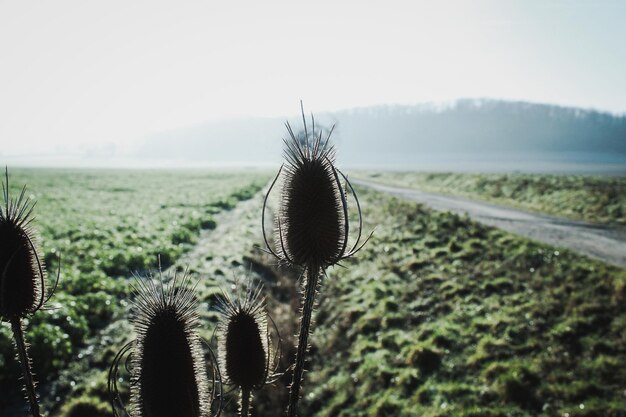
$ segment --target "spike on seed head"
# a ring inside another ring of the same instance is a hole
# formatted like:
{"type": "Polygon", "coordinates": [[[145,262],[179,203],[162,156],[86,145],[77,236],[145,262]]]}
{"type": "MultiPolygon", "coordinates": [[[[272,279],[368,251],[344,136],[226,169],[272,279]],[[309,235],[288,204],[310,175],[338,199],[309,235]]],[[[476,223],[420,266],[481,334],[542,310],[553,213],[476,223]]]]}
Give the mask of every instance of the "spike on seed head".
{"type": "Polygon", "coordinates": [[[43,305],[45,288],[44,289],[45,270],[40,261],[41,257],[31,225],[33,219],[32,214],[35,204],[27,198],[25,185],[16,200],[9,197],[9,189],[8,170],[5,170],[5,181],[2,185],[4,203],[0,205],[0,320],[9,320],[23,317],[38,310],[43,305]]]}
{"type": "Polygon", "coordinates": [[[260,297],[261,287],[249,286],[244,295],[239,294],[235,298],[224,294],[220,300],[218,309],[221,315],[218,327],[218,357],[225,384],[236,386],[247,392],[259,389],[264,386],[270,376],[270,370],[273,360],[271,353],[271,346],[264,300],[260,297]]]}
{"type": "Polygon", "coordinates": [[[189,277],[184,275],[180,282],[175,274],[169,284],[165,286],[162,275],[158,284],[151,276],[148,280],[138,280],[137,296],[134,302],[135,309],[131,318],[137,334],[132,362],[131,391],[131,399],[135,417],[196,417],[208,415],[210,407],[208,396],[208,382],[202,354],[200,339],[197,333],[198,319],[194,292],[189,286],[189,277]]]}

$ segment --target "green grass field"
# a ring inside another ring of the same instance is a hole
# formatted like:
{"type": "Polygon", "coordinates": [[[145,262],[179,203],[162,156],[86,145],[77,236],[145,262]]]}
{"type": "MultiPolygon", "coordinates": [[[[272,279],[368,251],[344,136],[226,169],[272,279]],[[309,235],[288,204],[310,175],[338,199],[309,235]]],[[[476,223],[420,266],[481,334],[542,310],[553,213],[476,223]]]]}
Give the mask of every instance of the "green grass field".
{"type": "MultiPolygon", "coordinates": [[[[328,271],[328,279],[324,279],[312,337],[312,355],[303,390],[303,416],[329,417],[428,416],[626,416],[626,270],[477,224],[465,217],[431,211],[423,206],[359,188],[366,232],[375,228],[374,237],[354,259],[328,271]]],[[[125,318],[131,273],[155,268],[157,253],[166,267],[192,251],[200,235],[214,229],[221,216],[236,213],[242,201],[257,195],[241,219],[233,218],[226,235],[217,235],[211,250],[190,267],[202,277],[227,276],[249,268],[242,259],[252,256],[268,274],[285,274],[277,282],[267,282],[267,295],[272,311],[286,314],[275,319],[283,332],[293,332],[298,303],[287,297],[297,295],[291,275],[252,249],[260,244],[261,189],[270,181],[270,174],[261,172],[28,170],[10,170],[11,190],[14,196],[22,184],[27,184],[30,196],[38,200],[36,215],[44,256],[51,276],[57,267],[57,254],[62,254],[61,281],[48,311],[36,313],[27,326],[35,369],[47,415],[54,417],[111,416],[106,396],[106,371],[114,354],[129,336],[125,318]],[[58,399],[51,395],[56,384],[64,388],[58,399]],[[82,355],[92,350],[92,358],[85,362],[82,355]]],[[[15,415],[14,403],[23,405],[18,383],[19,374],[8,326],[1,325],[0,334],[0,416],[15,415]]],[[[202,307],[211,307],[218,289],[210,279],[199,287],[202,307]]],[[[272,397],[259,395],[258,416],[282,415],[284,410],[268,410],[272,397]]],[[[215,321],[210,314],[203,310],[203,336],[210,337],[215,321]]],[[[611,180],[577,178],[584,184],[611,180]]],[[[555,181],[553,177],[536,177],[537,183],[555,181]]]]}
{"type": "MultiPolygon", "coordinates": [[[[146,270],[157,268],[157,254],[164,269],[193,246],[201,230],[215,228],[215,214],[234,207],[238,201],[250,198],[267,182],[269,176],[258,172],[156,171],[58,170],[12,170],[10,174],[10,194],[15,197],[26,183],[28,197],[37,201],[35,229],[39,232],[42,252],[49,274],[48,287],[52,286],[61,255],[61,280],[47,311],[38,312],[27,325],[33,363],[39,381],[44,384],[54,380],[85,346],[86,341],[95,337],[122,309],[129,291],[127,279],[134,273],[143,274],[146,270]]],[[[19,389],[18,379],[20,375],[9,328],[3,325],[0,329],[0,392],[9,394],[0,396],[0,408],[14,398],[19,389]]]]}
{"type": "Polygon", "coordinates": [[[421,173],[411,172],[363,172],[358,176],[387,184],[415,188],[426,191],[457,195],[478,199],[558,216],[598,223],[626,225],[626,178],[613,177],[558,175],[504,174],[421,173]]]}
{"type": "Polygon", "coordinates": [[[444,416],[626,416],[626,271],[565,251],[561,251],[478,224],[457,215],[434,212],[416,204],[361,189],[362,204],[368,228],[377,227],[374,238],[348,267],[331,270],[325,282],[314,341],[315,359],[306,397],[309,414],[321,417],[444,416]]]}

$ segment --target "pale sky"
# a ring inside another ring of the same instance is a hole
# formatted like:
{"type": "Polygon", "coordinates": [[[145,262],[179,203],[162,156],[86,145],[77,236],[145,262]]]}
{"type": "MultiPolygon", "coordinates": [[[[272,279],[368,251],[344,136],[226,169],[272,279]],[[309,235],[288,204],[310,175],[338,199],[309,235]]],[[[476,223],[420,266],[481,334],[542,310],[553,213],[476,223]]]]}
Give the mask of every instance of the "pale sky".
{"type": "Polygon", "coordinates": [[[389,1],[208,1],[0,1],[0,156],[23,155],[108,146],[131,148],[153,133],[195,125],[211,120],[244,116],[287,116],[299,112],[299,99],[303,99],[308,110],[315,112],[386,103],[408,104],[468,97],[487,97],[552,103],[626,113],[626,0],[532,1],[389,1]]]}

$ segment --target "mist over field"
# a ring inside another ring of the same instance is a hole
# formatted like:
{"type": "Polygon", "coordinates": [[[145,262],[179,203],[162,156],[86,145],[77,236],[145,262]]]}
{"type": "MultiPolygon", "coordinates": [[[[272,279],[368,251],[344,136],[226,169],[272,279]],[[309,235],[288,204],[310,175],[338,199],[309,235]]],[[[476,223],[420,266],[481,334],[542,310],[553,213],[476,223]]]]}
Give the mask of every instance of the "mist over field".
{"type": "MultiPolygon", "coordinates": [[[[626,116],[576,108],[571,108],[531,103],[481,99],[473,100],[468,99],[450,103],[407,106],[397,105],[366,107],[316,115],[317,122],[327,127],[335,125],[334,139],[343,164],[350,167],[387,169],[472,171],[585,172],[626,174],[626,116]]],[[[266,164],[277,159],[283,144],[277,138],[284,137],[282,119],[234,120],[207,124],[153,136],[137,151],[137,157],[143,159],[162,159],[167,157],[181,161],[216,163],[266,164]]],[[[289,123],[301,123],[297,118],[291,117],[289,123]]]]}
{"type": "MultiPolygon", "coordinates": [[[[327,127],[335,125],[334,139],[343,164],[350,167],[429,170],[515,170],[543,172],[567,171],[626,173],[626,116],[589,110],[513,101],[483,100],[462,100],[446,104],[394,105],[357,108],[338,112],[317,114],[316,121],[327,127]]],[[[277,139],[285,136],[281,118],[238,120],[207,124],[187,129],[163,133],[149,138],[136,155],[141,158],[175,159],[199,162],[225,162],[255,164],[276,160],[283,144],[277,139]]],[[[302,122],[293,117],[288,120],[298,125],[302,122]]]]}
{"type": "MultiPolygon", "coordinates": [[[[444,103],[432,103],[416,105],[384,105],[315,114],[318,127],[335,127],[333,138],[343,164],[349,168],[433,171],[455,171],[567,173],[626,174],[626,116],[593,110],[544,104],[486,99],[467,99],[444,103]]],[[[281,139],[286,137],[284,122],[299,126],[302,118],[292,116],[281,118],[244,118],[210,122],[189,127],[152,134],[131,150],[118,149],[115,145],[94,147],[74,155],[61,152],[30,159],[9,156],[9,161],[40,165],[83,165],[141,167],[204,167],[271,166],[279,162],[283,144],[281,139]]]]}

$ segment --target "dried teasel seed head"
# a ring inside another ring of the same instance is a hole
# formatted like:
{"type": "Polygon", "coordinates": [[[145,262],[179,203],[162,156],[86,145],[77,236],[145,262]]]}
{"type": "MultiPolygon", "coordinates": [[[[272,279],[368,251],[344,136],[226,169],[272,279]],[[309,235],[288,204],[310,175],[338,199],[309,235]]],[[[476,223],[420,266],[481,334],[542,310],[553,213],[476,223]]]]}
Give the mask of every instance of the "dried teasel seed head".
{"type": "Polygon", "coordinates": [[[223,294],[218,307],[221,316],[218,326],[218,358],[222,375],[226,384],[236,386],[247,392],[260,389],[266,383],[271,372],[273,358],[270,352],[271,347],[268,329],[267,315],[265,308],[264,300],[260,297],[261,287],[249,287],[245,293],[234,298],[223,294]]]}
{"type": "Polygon", "coordinates": [[[133,415],[139,417],[196,417],[209,415],[210,407],[206,369],[204,364],[201,343],[197,333],[198,321],[196,300],[193,291],[189,286],[189,279],[186,275],[179,279],[175,274],[168,285],[164,285],[162,275],[159,282],[151,278],[147,280],[138,280],[138,289],[131,321],[134,325],[137,335],[132,361],[131,376],[131,401],[133,405],[133,415]]]}
{"type": "Polygon", "coordinates": [[[266,354],[262,336],[263,331],[259,328],[259,324],[255,318],[243,311],[241,311],[230,318],[226,335],[225,347],[226,357],[226,372],[230,380],[235,384],[244,388],[250,389],[263,383],[266,366],[266,354]]]}
{"type": "Polygon", "coordinates": [[[283,252],[282,256],[296,265],[312,265],[325,266],[337,263],[345,247],[346,234],[344,206],[337,172],[334,167],[334,148],[328,145],[329,134],[323,144],[321,131],[316,137],[315,131],[312,132],[313,140],[309,142],[309,135],[305,128],[305,133],[296,136],[288,124],[290,136],[285,142],[286,147],[285,154],[287,161],[282,192],[282,200],[277,220],[279,233],[278,240],[280,244],[279,252],[283,252]]]}
{"type": "Polygon", "coordinates": [[[33,219],[32,214],[35,203],[30,201],[25,195],[26,190],[24,186],[17,199],[10,199],[9,194],[8,170],[5,170],[5,181],[2,185],[4,202],[0,207],[0,319],[4,321],[23,317],[41,308],[44,302],[44,292],[45,270],[41,262],[41,257],[31,225],[33,219]]]}
{"type": "Polygon", "coordinates": [[[367,242],[371,237],[373,232],[362,242],[362,216],[360,204],[356,193],[347,177],[334,166],[334,149],[329,143],[334,126],[324,134],[324,129],[315,130],[315,120],[311,115],[312,127],[310,134],[307,128],[306,119],[302,110],[304,130],[295,135],[290,125],[286,123],[290,138],[284,139],[286,163],[282,165],[266,194],[264,201],[261,222],[264,239],[267,251],[283,262],[311,269],[324,269],[356,254],[367,242]],[[265,228],[265,214],[269,196],[282,174],[282,182],[281,199],[276,218],[275,245],[269,244],[265,228]],[[349,249],[348,244],[350,225],[348,211],[347,196],[340,178],[344,180],[354,199],[358,216],[358,231],[349,249]]]}

